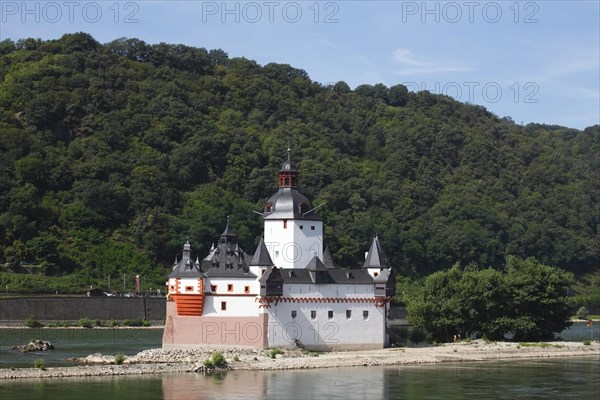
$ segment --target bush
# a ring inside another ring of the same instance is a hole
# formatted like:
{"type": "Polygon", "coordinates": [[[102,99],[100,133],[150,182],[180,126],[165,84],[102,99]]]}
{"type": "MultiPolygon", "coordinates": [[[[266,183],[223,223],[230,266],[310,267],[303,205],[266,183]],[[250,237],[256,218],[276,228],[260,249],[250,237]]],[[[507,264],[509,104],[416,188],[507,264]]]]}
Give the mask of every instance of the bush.
{"type": "Polygon", "coordinates": [[[426,339],[426,335],[424,331],[422,329],[414,327],[411,331],[409,335],[409,340],[410,340],[417,345],[421,342],[422,342],[426,339]]]}
{"type": "Polygon", "coordinates": [[[37,369],[45,370],[45,363],[43,359],[41,358],[39,358],[34,361],[34,368],[39,368],[37,369]]]}
{"type": "Polygon", "coordinates": [[[582,305],[577,311],[576,315],[578,319],[587,319],[588,315],[588,311],[587,307],[583,306],[582,305]]]}
{"type": "Polygon", "coordinates": [[[590,339],[585,339],[583,342],[583,344],[587,346],[591,345],[591,343],[590,339]]]}
{"type": "Polygon", "coordinates": [[[212,360],[211,360],[214,366],[219,367],[224,367],[228,364],[227,363],[224,356],[221,352],[214,352],[212,355],[212,360]]]}
{"type": "Polygon", "coordinates": [[[282,354],[284,353],[281,349],[277,348],[272,348],[269,352],[269,354],[270,358],[275,359],[278,354],[282,354]]]}
{"type": "Polygon", "coordinates": [[[208,369],[210,369],[214,368],[214,365],[211,359],[206,359],[203,361],[203,365],[208,369]]]}
{"type": "Polygon", "coordinates": [[[93,326],[93,324],[91,320],[87,318],[84,317],[79,320],[79,326],[83,327],[84,328],[92,328],[93,326]]]}
{"type": "Polygon", "coordinates": [[[150,326],[150,322],[140,317],[132,320],[127,320],[123,321],[123,325],[126,326],[137,327],[146,326],[150,326]]]}
{"type": "Polygon", "coordinates": [[[120,352],[115,355],[115,364],[119,365],[123,364],[123,363],[125,359],[125,355],[122,353],[120,352]]]}
{"type": "Polygon", "coordinates": [[[238,362],[241,360],[239,358],[236,354],[233,359],[233,361],[238,362]]]}
{"type": "Polygon", "coordinates": [[[95,326],[97,327],[101,327],[105,326],[105,325],[104,321],[100,320],[101,319],[96,319],[95,322],[95,326]]]}
{"type": "Polygon", "coordinates": [[[31,316],[25,320],[25,326],[29,328],[38,328],[43,327],[43,324],[36,320],[31,316]]]}

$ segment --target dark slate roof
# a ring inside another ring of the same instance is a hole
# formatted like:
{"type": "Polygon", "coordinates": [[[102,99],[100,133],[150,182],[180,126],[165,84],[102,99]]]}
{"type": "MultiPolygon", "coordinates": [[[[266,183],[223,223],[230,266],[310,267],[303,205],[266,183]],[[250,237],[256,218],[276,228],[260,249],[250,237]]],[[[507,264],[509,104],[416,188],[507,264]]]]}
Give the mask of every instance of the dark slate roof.
{"type": "MultiPolygon", "coordinates": [[[[374,284],[373,278],[369,275],[367,271],[359,269],[337,269],[335,270],[329,269],[326,271],[330,278],[329,284],[374,284]]],[[[292,284],[297,283],[306,284],[310,284],[314,283],[309,270],[305,269],[282,269],[280,272],[285,284],[292,284]]]]}
{"type": "Polygon", "coordinates": [[[248,265],[255,266],[272,266],[273,264],[272,260],[269,254],[266,246],[264,242],[263,238],[261,238],[254,255],[252,259],[248,265]]]}
{"type": "Polygon", "coordinates": [[[281,269],[278,268],[274,266],[271,266],[266,269],[264,274],[259,278],[259,282],[262,283],[267,283],[272,284],[277,283],[281,283],[284,281],[282,276],[281,273],[281,269]]]}
{"type": "Polygon", "coordinates": [[[315,255],[309,262],[305,268],[310,271],[327,271],[327,268],[321,260],[315,255]]]}
{"type": "Polygon", "coordinates": [[[192,261],[190,256],[191,252],[191,245],[187,241],[183,249],[183,255],[181,260],[177,262],[177,257],[173,269],[173,271],[169,274],[169,278],[197,278],[205,276],[203,272],[200,267],[200,264],[198,259],[194,262],[192,261]]]}
{"type": "Polygon", "coordinates": [[[241,249],[237,243],[223,241],[201,262],[201,270],[209,277],[229,277],[252,278],[256,278],[256,275],[249,271],[249,265],[250,257],[241,249]]]}
{"type": "Polygon", "coordinates": [[[379,241],[377,235],[373,240],[363,266],[363,268],[392,268],[379,241]]]}
{"type": "Polygon", "coordinates": [[[271,204],[271,211],[267,213],[266,208],[263,214],[265,219],[288,219],[311,220],[322,220],[320,216],[313,210],[312,202],[295,188],[279,188],[279,190],[266,202],[271,204]],[[301,214],[301,204],[305,204],[305,212],[301,214]]]}
{"type": "MultiPolygon", "coordinates": [[[[237,242],[237,236],[233,231],[228,220],[226,226],[221,236],[220,241],[216,247],[213,245],[208,255],[203,259],[200,264],[197,260],[198,269],[204,276],[211,277],[233,277],[256,278],[256,275],[250,272],[248,263],[251,258],[239,246],[237,242]]],[[[184,259],[186,256],[186,249],[184,246],[184,259]]]]}
{"type": "Polygon", "coordinates": [[[374,282],[379,283],[383,283],[387,282],[391,274],[392,275],[391,269],[387,268],[382,270],[381,271],[375,279],[374,277],[374,282]]]}
{"type": "Polygon", "coordinates": [[[323,264],[328,268],[332,269],[337,267],[334,263],[329,249],[330,248],[326,247],[323,254],[323,264]]]}

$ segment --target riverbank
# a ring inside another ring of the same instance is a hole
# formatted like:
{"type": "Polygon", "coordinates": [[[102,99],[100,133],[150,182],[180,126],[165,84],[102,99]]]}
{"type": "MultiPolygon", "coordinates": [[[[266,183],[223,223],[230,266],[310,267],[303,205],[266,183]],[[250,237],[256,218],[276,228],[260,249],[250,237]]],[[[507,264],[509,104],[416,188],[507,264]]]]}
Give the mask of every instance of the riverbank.
{"type": "Polygon", "coordinates": [[[187,350],[175,350],[155,349],[145,350],[133,356],[126,357],[122,365],[114,365],[114,355],[95,354],[77,360],[85,365],[42,369],[24,368],[0,370],[0,379],[77,377],[157,374],[181,372],[199,372],[205,369],[203,362],[215,351],[221,351],[228,364],[227,369],[244,370],[276,370],[326,368],[350,366],[379,366],[433,364],[453,362],[474,362],[555,358],[592,357],[600,358],[600,343],[594,342],[589,345],[577,342],[521,343],[494,342],[489,343],[478,341],[445,344],[438,346],[395,348],[377,350],[318,353],[303,351],[299,349],[285,350],[271,359],[269,351],[235,348],[218,349],[214,348],[187,350]]]}

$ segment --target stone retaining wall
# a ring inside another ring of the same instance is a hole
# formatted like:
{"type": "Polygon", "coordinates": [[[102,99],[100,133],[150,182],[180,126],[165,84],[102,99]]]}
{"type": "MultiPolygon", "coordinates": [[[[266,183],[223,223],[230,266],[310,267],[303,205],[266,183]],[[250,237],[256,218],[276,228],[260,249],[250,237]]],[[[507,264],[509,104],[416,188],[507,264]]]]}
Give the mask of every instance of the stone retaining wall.
{"type": "Polygon", "coordinates": [[[53,296],[51,297],[37,297],[0,299],[0,321],[13,321],[24,320],[32,316],[35,320],[47,321],[78,320],[82,318],[109,320],[113,319],[120,320],[142,318],[156,321],[165,319],[166,298],[136,297],[65,297],[53,296]]]}

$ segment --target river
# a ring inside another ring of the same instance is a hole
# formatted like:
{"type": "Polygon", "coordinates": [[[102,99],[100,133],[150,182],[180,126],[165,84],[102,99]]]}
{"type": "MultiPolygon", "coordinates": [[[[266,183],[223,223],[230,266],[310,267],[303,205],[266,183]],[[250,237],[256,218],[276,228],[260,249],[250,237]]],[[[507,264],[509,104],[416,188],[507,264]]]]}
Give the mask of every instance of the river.
{"type": "MultiPolygon", "coordinates": [[[[86,400],[107,399],[171,399],[175,400],[198,399],[391,399],[487,399],[598,399],[600,392],[600,359],[594,358],[557,359],[385,367],[354,367],[311,370],[273,371],[234,371],[208,376],[194,373],[102,378],[82,378],[0,381],[0,396],[1,400],[26,399],[81,399],[84,393],[86,400]]],[[[35,358],[43,357],[48,366],[69,365],[65,358],[85,355],[96,352],[111,354],[121,351],[133,355],[144,348],[160,347],[161,329],[74,330],[70,329],[1,329],[0,334],[0,364],[4,367],[32,366],[35,358]],[[54,341],[58,349],[52,352],[25,355],[9,350],[12,345],[25,342],[32,337],[54,341]]],[[[577,324],[561,335],[566,340],[583,340],[593,335],[598,340],[598,323],[593,326],[594,331],[582,324],[577,324]]]]}
{"type": "Polygon", "coordinates": [[[446,400],[479,399],[493,400],[502,399],[544,399],[597,399],[600,392],[600,364],[597,359],[584,358],[580,359],[553,359],[549,360],[471,363],[391,367],[360,367],[286,371],[235,371],[214,375],[206,375],[193,373],[138,377],[46,379],[33,381],[0,381],[0,392],[2,400],[71,399],[101,400],[112,399],[176,400],[199,399],[399,399],[442,399],[446,400]]]}

